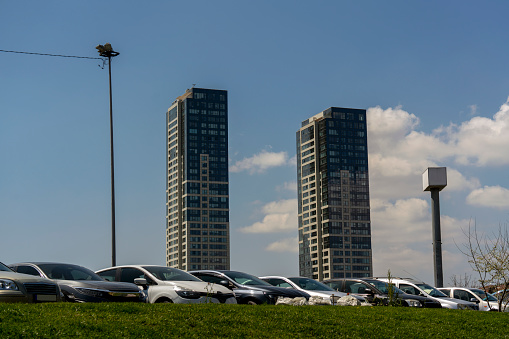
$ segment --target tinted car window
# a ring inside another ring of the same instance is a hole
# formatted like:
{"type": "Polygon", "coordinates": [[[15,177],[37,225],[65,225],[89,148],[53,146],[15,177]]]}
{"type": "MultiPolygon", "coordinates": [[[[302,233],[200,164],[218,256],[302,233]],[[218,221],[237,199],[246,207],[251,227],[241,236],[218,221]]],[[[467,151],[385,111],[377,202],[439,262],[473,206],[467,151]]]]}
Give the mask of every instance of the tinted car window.
{"type": "Polygon", "coordinates": [[[272,278],[264,280],[274,286],[286,288],[294,288],[290,284],[282,279],[272,278]]]}
{"type": "Polygon", "coordinates": [[[121,270],[120,281],[123,282],[127,282],[134,283],[134,279],[137,278],[145,278],[145,274],[140,270],[135,268],[122,268],[121,270]]]}
{"type": "Polygon", "coordinates": [[[169,267],[153,266],[144,266],[143,268],[155,276],[157,279],[165,281],[200,281],[199,279],[192,275],[188,273],[181,270],[169,267]]]}
{"type": "Polygon", "coordinates": [[[367,286],[362,283],[353,281],[345,281],[345,292],[348,293],[364,294],[368,292],[366,292],[367,286]]]}
{"type": "Polygon", "coordinates": [[[98,273],[98,275],[99,275],[106,280],[111,281],[115,281],[116,273],[116,269],[111,269],[98,273]]]}
{"type": "Polygon", "coordinates": [[[62,280],[81,280],[102,281],[103,279],[99,276],[90,270],[80,266],[67,264],[40,264],[36,265],[51,279],[62,280]]]}
{"type": "Polygon", "coordinates": [[[450,296],[450,289],[441,289],[440,291],[447,295],[448,296],[450,296]]]}
{"type": "Polygon", "coordinates": [[[227,271],[229,272],[222,272],[226,275],[233,280],[239,284],[244,285],[254,285],[252,286],[261,285],[273,286],[268,283],[254,276],[245,273],[232,271],[227,271]]]}
{"type": "Polygon", "coordinates": [[[30,266],[18,266],[16,271],[19,273],[27,274],[36,276],[40,276],[40,273],[34,268],[30,266]]]}
{"type": "Polygon", "coordinates": [[[12,271],[12,270],[2,263],[0,263],[0,271],[8,271],[8,272],[12,271]]]}
{"type": "Polygon", "coordinates": [[[469,301],[470,297],[469,293],[465,291],[461,290],[454,290],[453,296],[454,298],[466,301],[469,301]]]}
{"type": "Polygon", "coordinates": [[[219,284],[221,280],[222,281],[226,280],[227,279],[223,278],[217,276],[201,274],[196,274],[197,277],[202,280],[206,282],[214,283],[219,284]]]}
{"type": "Polygon", "coordinates": [[[491,295],[485,293],[485,291],[478,289],[472,289],[471,291],[478,296],[483,300],[486,301],[486,300],[491,301],[497,301],[497,299],[491,295]]]}
{"type": "Polygon", "coordinates": [[[418,295],[420,294],[420,291],[416,288],[413,286],[406,284],[400,284],[399,287],[402,291],[409,294],[418,295]]]}
{"type": "Polygon", "coordinates": [[[289,281],[290,280],[296,284],[301,288],[305,290],[314,291],[312,290],[319,291],[334,291],[333,289],[328,286],[309,278],[289,278],[289,281]]]}
{"type": "Polygon", "coordinates": [[[334,281],[330,282],[327,282],[326,285],[327,285],[333,289],[337,291],[341,291],[342,289],[342,282],[340,281],[334,281]]]}

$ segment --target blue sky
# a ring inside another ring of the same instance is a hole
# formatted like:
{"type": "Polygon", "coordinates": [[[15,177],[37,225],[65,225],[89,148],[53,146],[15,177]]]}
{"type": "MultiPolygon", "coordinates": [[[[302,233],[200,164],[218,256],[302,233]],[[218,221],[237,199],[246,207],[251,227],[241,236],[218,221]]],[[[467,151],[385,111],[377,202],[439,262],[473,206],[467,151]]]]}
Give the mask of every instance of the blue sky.
{"type": "MultiPolygon", "coordinates": [[[[95,45],[110,42],[120,55],[112,61],[116,184],[117,264],[140,263],[165,265],[165,112],[175,98],[192,86],[229,90],[231,268],[255,274],[297,275],[295,134],[302,121],[332,106],[367,109],[374,265],[375,274],[413,275],[433,283],[429,193],[422,192],[421,173],[429,166],[447,166],[449,185],[441,194],[444,278],[471,272],[457,245],[466,242],[461,230],[475,219],[480,230],[490,233],[509,220],[509,108],[508,23],[505,17],[509,7],[506,1],[384,1],[322,1],[297,3],[293,1],[153,1],[149,2],[125,1],[46,1],[0,2],[0,49],[96,57],[95,45]]],[[[111,263],[108,74],[99,61],[0,53],[0,260],[6,263],[28,260],[72,262],[97,270],[111,263]]]]}

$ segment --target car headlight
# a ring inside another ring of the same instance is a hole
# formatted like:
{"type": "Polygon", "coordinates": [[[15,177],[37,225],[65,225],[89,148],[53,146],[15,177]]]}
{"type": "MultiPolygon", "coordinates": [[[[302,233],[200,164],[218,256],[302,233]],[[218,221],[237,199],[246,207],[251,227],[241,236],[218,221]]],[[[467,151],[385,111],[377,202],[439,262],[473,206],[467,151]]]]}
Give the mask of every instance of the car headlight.
{"type": "Polygon", "coordinates": [[[203,295],[199,292],[195,291],[188,288],[182,287],[175,287],[175,291],[180,297],[188,299],[198,299],[203,295]]]}
{"type": "Polygon", "coordinates": [[[19,290],[19,289],[15,282],[11,280],[7,279],[0,279],[0,290],[19,290]]]}
{"type": "Polygon", "coordinates": [[[421,303],[417,300],[413,299],[405,299],[405,300],[407,303],[409,307],[422,307],[421,303]]]}

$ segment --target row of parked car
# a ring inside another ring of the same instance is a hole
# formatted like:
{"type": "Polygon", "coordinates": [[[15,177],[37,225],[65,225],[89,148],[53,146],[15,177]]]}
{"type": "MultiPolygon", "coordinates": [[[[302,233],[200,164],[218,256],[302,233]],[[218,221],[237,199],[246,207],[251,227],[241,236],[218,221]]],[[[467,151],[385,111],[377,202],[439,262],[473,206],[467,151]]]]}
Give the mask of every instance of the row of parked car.
{"type": "Polygon", "coordinates": [[[480,310],[496,310],[498,305],[494,297],[478,289],[467,289],[455,287],[437,289],[424,283],[410,279],[391,278],[333,279],[320,282],[304,277],[295,277],[267,276],[257,277],[243,272],[231,271],[200,270],[187,272],[171,267],[151,265],[129,265],[107,268],[94,272],[78,265],[42,262],[29,262],[9,265],[0,264],[0,301],[13,302],[54,302],[59,301],[82,302],[123,302],[174,303],[204,303],[275,304],[279,298],[316,297],[328,298],[334,305],[342,296],[351,295],[360,302],[375,305],[387,305],[390,301],[390,294],[399,305],[410,307],[441,308],[480,310]]]}

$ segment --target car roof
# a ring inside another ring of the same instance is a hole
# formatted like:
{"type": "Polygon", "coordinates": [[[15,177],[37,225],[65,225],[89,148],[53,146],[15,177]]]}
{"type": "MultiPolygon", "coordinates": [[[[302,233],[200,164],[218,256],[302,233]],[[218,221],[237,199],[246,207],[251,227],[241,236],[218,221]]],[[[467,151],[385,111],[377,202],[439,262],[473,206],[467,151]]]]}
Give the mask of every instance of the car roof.
{"type": "Polygon", "coordinates": [[[33,261],[35,262],[30,261],[26,261],[24,262],[14,263],[6,266],[25,265],[33,265],[37,266],[42,265],[65,265],[82,267],[86,268],[86,267],[76,264],[69,263],[55,262],[43,262],[33,261]]]}
{"type": "MultiPolygon", "coordinates": [[[[392,281],[396,281],[400,282],[403,281],[412,283],[417,284],[425,284],[425,282],[423,281],[412,278],[404,278],[391,276],[390,278],[391,282],[392,281]]],[[[369,277],[363,279],[376,279],[383,280],[381,279],[387,280],[389,279],[388,277],[369,277]]]]}

